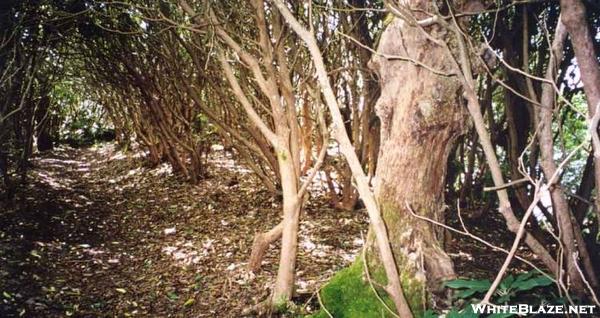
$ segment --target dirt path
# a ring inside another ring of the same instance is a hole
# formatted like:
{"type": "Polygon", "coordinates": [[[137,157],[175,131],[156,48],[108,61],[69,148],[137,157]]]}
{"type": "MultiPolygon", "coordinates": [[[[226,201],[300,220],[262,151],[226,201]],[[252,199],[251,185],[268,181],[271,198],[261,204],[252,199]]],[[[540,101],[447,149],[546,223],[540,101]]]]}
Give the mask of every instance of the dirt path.
{"type": "MultiPolygon", "coordinates": [[[[271,228],[280,221],[280,204],[246,172],[220,153],[211,160],[211,176],[197,185],[191,185],[173,175],[166,165],[154,168],[144,167],[139,154],[118,152],[109,144],[100,147],[80,150],[64,148],[35,157],[28,185],[20,190],[13,203],[0,202],[0,317],[239,317],[242,310],[267,298],[276,273],[279,246],[275,245],[268,252],[261,272],[256,275],[247,273],[245,268],[254,234],[271,228]]],[[[362,245],[360,232],[367,229],[366,213],[331,210],[320,198],[312,198],[302,218],[298,260],[298,296],[294,301],[309,310],[316,308],[315,290],[338,270],[349,264],[362,245]]],[[[459,275],[478,278],[492,277],[505,256],[463,236],[455,235],[447,247],[459,275]]],[[[510,241],[511,236],[494,213],[483,218],[467,221],[467,226],[475,233],[493,242],[510,241]]]]}
{"type": "MultiPolygon", "coordinates": [[[[36,158],[28,186],[22,190],[13,203],[0,205],[0,317],[120,317],[124,316],[155,317],[237,317],[244,308],[266,298],[276,270],[278,248],[274,246],[268,254],[262,271],[256,277],[244,271],[254,231],[268,229],[279,221],[279,204],[250,177],[239,171],[222,157],[213,162],[212,177],[194,186],[177,179],[166,167],[146,168],[135,155],[116,152],[110,144],[98,148],[82,150],[60,149],[36,158]]],[[[298,270],[299,302],[307,300],[317,287],[337,270],[348,264],[360,246],[360,230],[366,230],[364,214],[335,211],[317,206],[309,205],[302,224],[298,270]]]]}

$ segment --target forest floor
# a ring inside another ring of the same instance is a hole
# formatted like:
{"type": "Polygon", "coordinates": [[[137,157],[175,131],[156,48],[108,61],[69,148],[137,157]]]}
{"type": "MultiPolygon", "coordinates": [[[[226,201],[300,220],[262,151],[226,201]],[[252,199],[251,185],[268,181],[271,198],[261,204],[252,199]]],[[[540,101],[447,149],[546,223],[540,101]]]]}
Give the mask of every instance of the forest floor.
{"type": "MultiPolygon", "coordinates": [[[[267,298],[276,273],[279,247],[276,243],[269,250],[260,272],[254,275],[245,270],[254,234],[271,228],[280,221],[280,204],[247,173],[237,167],[222,152],[211,159],[211,176],[194,186],[173,175],[166,166],[151,168],[145,166],[139,155],[117,151],[111,143],[85,149],[62,148],[35,157],[27,185],[21,188],[13,201],[0,203],[0,317],[120,317],[124,316],[157,317],[237,317],[245,309],[267,298]]],[[[337,271],[350,263],[362,246],[361,233],[367,230],[366,213],[341,211],[328,208],[324,198],[311,199],[302,218],[297,269],[298,305],[315,310],[315,291],[337,271]]],[[[489,277],[501,264],[504,256],[471,241],[455,236],[449,247],[459,274],[471,277],[489,277]]],[[[510,236],[496,224],[491,232],[474,224],[472,230],[494,241],[510,242],[510,236]]]]}

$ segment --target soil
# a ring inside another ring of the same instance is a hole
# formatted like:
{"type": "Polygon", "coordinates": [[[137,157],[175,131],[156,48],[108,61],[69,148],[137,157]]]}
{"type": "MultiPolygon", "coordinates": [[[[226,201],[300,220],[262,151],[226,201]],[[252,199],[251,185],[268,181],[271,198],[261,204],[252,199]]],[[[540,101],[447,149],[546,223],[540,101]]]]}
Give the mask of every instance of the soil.
{"type": "MultiPolygon", "coordinates": [[[[210,159],[210,176],[196,185],[189,184],[172,173],[168,166],[146,167],[139,153],[119,151],[110,143],[84,149],[62,148],[36,156],[26,184],[18,189],[13,200],[0,203],[0,317],[130,317],[239,317],[244,310],[266,299],[276,274],[279,246],[273,243],[258,274],[247,273],[246,267],[254,234],[270,229],[280,221],[280,202],[265,190],[249,172],[235,165],[228,155],[217,151],[210,159]]],[[[310,200],[302,217],[297,272],[297,291],[296,304],[309,313],[318,306],[314,292],[337,271],[349,264],[362,247],[361,232],[366,234],[368,222],[365,211],[342,211],[329,208],[325,198],[315,194],[310,200]]],[[[460,276],[489,277],[500,265],[504,256],[456,234],[448,246],[460,276]]],[[[492,224],[493,232],[480,227],[474,222],[472,230],[497,241],[508,235],[502,225],[492,224]]]]}

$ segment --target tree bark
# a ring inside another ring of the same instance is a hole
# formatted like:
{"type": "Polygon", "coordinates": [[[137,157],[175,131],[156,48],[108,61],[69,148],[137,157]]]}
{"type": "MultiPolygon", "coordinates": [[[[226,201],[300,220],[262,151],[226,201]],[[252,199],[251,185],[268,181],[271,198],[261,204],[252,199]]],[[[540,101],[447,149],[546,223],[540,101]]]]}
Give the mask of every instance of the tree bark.
{"type": "MultiPolygon", "coordinates": [[[[561,18],[570,36],[576,58],[578,63],[582,81],[584,85],[584,89],[588,103],[589,119],[594,116],[600,103],[600,67],[594,47],[594,42],[587,23],[586,12],[584,4],[579,0],[561,0],[561,18]]],[[[596,190],[600,184],[600,151],[598,145],[593,145],[594,149],[594,169],[596,190]]],[[[595,202],[598,218],[600,218],[600,195],[596,195],[595,202]]],[[[597,128],[592,134],[598,134],[597,128]]]]}
{"type": "Polygon", "coordinates": [[[282,152],[277,155],[280,168],[283,198],[282,243],[277,277],[272,297],[272,303],[276,306],[286,304],[292,297],[294,286],[296,256],[298,236],[299,219],[301,208],[301,198],[298,197],[298,185],[292,159],[290,155],[282,152]]]}
{"type": "MultiPolygon", "coordinates": [[[[438,75],[410,62],[377,56],[372,59],[372,66],[380,75],[381,95],[375,107],[381,122],[381,141],[377,171],[376,196],[390,235],[390,241],[402,277],[411,277],[413,290],[406,291],[413,310],[421,303],[421,292],[418,288],[426,283],[430,291],[440,291],[442,282],[456,276],[451,260],[441,247],[443,236],[436,232],[431,224],[412,217],[406,206],[407,202],[418,214],[444,223],[444,187],[447,170],[447,160],[457,138],[466,131],[467,115],[461,104],[461,83],[455,78],[438,75]]],[[[449,70],[452,66],[444,57],[445,49],[428,41],[417,28],[399,19],[395,19],[382,34],[378,50],[381,55],[410,57],[419,61],[426,61],[430,67],[440,70],[449,70]]],[[[371,248],[374,242],[369,240],[368,244],[371,248]]]]}
{"type": "Polygon", "coordinates": [[[327,106],[332,116],[334,135],[340,146],[340,150],[346,159],[356,181],[357,189],[365,204],[379,251],[379,255],[388,281],[386,289],[397,309],[400,316],[404,318],[412,318],[413,314],[404,294],[389,241],[386,226],[382,218],[374,196],[369,187],[368,181],[345,128],[341,112],[326,70],[322,55],[313,34],[300,24],[292,14],[282,0],[274,0],[274,4],[290,26],[306,45],[309,51],[316,69],[317,78],[327,106]]]}
{"type": "MultiPolygon", "coordinates": [[[[578,250],[583,261],[585,271],[588,275],[588,279],[592,286],[597,286],[597,280],[595,276],[588,252],[581,236],[580,231],[576,231],[576,228],[572,221],[571,210],[569,206],[563,190],[558,181],[556,184],[549,185],[549,189],[552,200],[552,206],[556,217],[560,235],[565,250],[567,270],[571,283],[578,293],[583,294],[585,289],[577,268],[572,257],[578,250]]],[[[539,113],[538,117],[540,128],[538,137],[539,141],[541,158],[540,164],[547,180],[555,174],[558,168],[553,158],[554,152],[554,146],[552,134],[552,122],[555,99],[555,94],[554,89],[551,84],[545,83],[542,86],[542,92],[540,101],[542,105],[537,112],[539,113]]],[[[559,20],[555,34],[555,38],[552,44],[552,54],[547,67],[545,79],[553,81],[555,77],[555,69],[562,59],[562,50],[566,37],[566,31],[563,23],[559,20]]]]}
{"type": "Polygon", "coordinates": [[[264,233],[260,233],[255,236],[252,247],[248,265],[248,269],[253,272],[257,272],[260,267],[265,254],[267,249],[269,245],[277,240],[281,237],[283,228],[283,221],[270,230],[264,233]]]}

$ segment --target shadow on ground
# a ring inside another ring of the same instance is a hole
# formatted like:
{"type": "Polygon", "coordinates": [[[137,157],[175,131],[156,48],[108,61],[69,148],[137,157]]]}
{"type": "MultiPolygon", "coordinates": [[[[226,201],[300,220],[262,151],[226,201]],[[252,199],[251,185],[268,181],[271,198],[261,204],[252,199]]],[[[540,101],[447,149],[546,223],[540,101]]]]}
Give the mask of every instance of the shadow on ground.
{"type": "MultiPolygon", "coordinates": [[[[121,153],[108,144],[99,147],[80,150],[65,148],[35,157],[27,185],[20,188],[13,202],[2,202],[0,208],[0,317],[111,317],[120,316],[197,317],[237,317],[242,310],[266,298],[275,275],[278,256],[278,245],[272,246],[266,258],[261,272],[256,275],[248,273],[245,268],[254,233],[270,229],[280,221],[280,205],[254,179],[232,166],[231,160],[220,155],[212,159],[212,176],[197,185],[190,185],[172,174],[167,166],[152,168],[145,167],[137,154],[121,153]]],[[[301,227],[298,263],[298,281],[299,299],[308,299],[321,284],[352,260],[362,244],[359,232],[367,230],[364,213],[333,211],[317,199],[307,207],[301,227]]]]}

